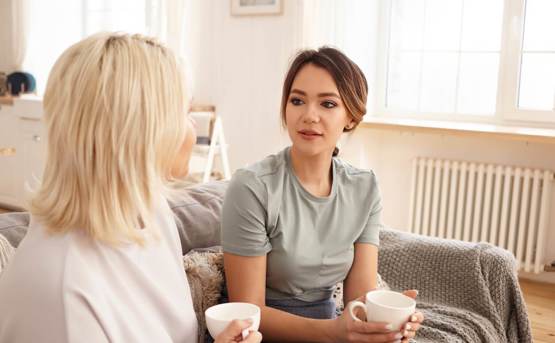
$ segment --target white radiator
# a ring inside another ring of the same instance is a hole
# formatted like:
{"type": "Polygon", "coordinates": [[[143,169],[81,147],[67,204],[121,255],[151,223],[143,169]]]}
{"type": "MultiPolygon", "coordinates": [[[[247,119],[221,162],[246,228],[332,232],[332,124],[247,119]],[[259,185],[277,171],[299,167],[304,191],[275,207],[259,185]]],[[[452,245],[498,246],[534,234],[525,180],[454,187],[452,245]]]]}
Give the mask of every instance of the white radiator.
{"type": "Polygon", "coordinates": [[[462,240],[472,242],[484,241],[511,251],[515,256],[521,269],[538,273],[543,270],[547,228],[549,221],[550,205],[554,175],[554,171],[489,164],[426,158],[416,158],[413,162],[413,170],[409,226],[411,232],[437,237],[462,240]]]}

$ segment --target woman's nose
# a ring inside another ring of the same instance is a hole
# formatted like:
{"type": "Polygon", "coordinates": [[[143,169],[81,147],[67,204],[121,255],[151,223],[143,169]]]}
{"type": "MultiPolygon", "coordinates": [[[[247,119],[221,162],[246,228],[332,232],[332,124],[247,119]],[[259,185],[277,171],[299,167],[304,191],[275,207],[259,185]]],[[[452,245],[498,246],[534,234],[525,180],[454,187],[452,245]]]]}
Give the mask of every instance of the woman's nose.
{"type": "Polygon", "coordinates": [[[307,109],[303,117],[303,122],[306,123],[316,123],[319,121],[319,117],[317,111],[314,106],[307,106],[307,109]]]}

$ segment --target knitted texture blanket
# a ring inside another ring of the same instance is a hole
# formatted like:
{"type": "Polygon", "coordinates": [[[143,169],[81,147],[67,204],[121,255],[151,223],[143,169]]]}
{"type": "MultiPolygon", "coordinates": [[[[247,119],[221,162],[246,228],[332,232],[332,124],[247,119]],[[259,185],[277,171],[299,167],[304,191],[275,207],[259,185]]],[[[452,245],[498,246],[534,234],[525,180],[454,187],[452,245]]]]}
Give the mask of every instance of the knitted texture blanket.
{"type": "Polygon", "coordinates": [[[381,233],[381,242],[379,254],[379,271],[390,287],[397,290],[416,289],[420,291],[416,308],[424,313],[425,320],[416,337],[416,342],[494,342],[521,343],[532,342],[530,327],[526,307],[517,278],[515,258],[509,252],[486,243],[473,243],[425,237],[398,231],[386,230],[381,233]]]}

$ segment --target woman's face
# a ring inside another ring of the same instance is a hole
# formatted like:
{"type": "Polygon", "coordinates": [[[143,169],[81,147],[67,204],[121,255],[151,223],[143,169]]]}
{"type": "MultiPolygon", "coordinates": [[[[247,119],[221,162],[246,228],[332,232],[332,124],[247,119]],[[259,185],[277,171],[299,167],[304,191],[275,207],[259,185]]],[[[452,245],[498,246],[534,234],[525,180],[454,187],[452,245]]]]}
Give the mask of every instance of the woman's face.
{"type": "Polygon", "coordinates": [[[313,156],[324,153],[331,155],[345,127],[352,125],[352,119],[347,113],[334,80],[330,74],[324,69],[311,64],[307,64],[299,70],[293,82],[285,111],[286,124],[288,132],[295,150],[308,156],[313,156]]]}
{"type": "Polygon", "coordinates": [[[195,124],[192,118],[189,115],[186,123],[187,127],[187,131],[185,139],[182,144],[179,151],[178,155],[171,169],[171,175],[176,178],[180,178],[185,177],[188,173],[189,167],[189,163],[193,146],[196,142],[197,137],[196,136],[195,124]]]}

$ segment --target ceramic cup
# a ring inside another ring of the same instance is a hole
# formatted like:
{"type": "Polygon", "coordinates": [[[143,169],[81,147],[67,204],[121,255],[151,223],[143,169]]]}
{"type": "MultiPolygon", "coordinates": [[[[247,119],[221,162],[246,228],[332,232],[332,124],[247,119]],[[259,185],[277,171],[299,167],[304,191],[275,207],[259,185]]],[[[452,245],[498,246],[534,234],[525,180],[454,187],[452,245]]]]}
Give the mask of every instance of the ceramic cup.
{"type": "Polygon", "coordinates": [[[409,321],[411,315],[415,312],[416,304],[415,300],[401,293],[387,290],[375,290],[367,293],[365,303],[358,301],[351,302],[348,307],[349,312],[352,318],[357,321],[362,321],[354,315],[354,311],[357,307],[364,310],[368,322],[385,322],[391,324],[394,330],[401,330],[404,324],[409,321]]]}
{"type": "Polygon", "coordinates": [[[214,340],[234,319],[244,320],[248,319],[252,320],[252,326],[242,331],[243,339],[247,337],[250,330],[258,331],[260,323],[260,308],[254,304],[235,302],[220,304],[208,308],[205,312],[205,318],[208,330],[214,340]]]}

